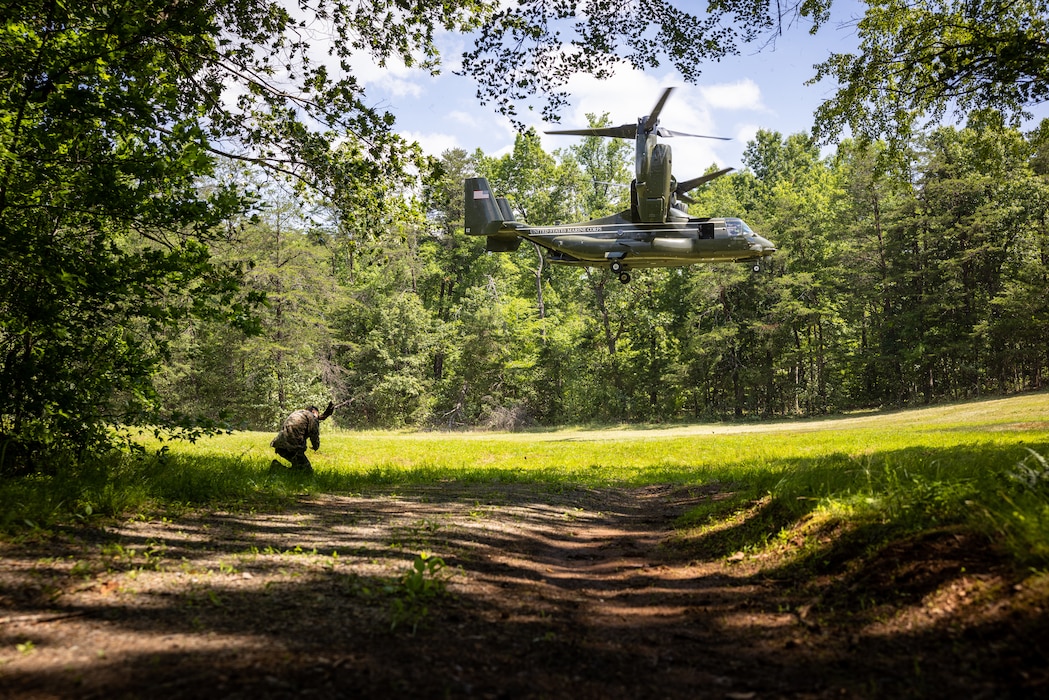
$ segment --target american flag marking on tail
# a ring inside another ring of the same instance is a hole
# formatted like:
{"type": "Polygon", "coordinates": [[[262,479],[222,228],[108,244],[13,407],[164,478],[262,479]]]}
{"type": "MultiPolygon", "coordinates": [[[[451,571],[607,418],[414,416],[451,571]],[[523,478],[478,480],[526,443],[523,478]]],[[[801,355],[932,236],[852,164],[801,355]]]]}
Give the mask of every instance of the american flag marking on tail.
{"type": "Polygon", "coordinates": [[[487,199],[489,198],[489,192],[482,190],[474,190],[473,195],[474,200],[487,199]]]}

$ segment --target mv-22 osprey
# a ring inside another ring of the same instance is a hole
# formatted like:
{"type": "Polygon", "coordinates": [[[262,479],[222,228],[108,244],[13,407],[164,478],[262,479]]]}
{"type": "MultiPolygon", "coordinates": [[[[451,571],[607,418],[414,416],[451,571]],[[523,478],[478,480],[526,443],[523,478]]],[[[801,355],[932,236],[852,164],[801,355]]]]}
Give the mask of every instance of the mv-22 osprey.
{"type": "Polygon", "coordinates": [[[656,137],[696,136],[659,127],[658,117],[673,88],[667,88],[650,115],[639,118],[638,123],[612,127],[554,131],[548,133],[635,139],[636,144],[635,179],[631,184],[631,208],[614,215],[584,222],[551,226],[532,226],[516,220],[507,199],[493,195],[486,178],[465,179],[465,230],[467,234],[487,236],[486,251],[515,252],[524,238],[545,249],[549,262],[587,267],[607,265],[623,284],[630,281],[629,268],[674,267],[706,262],[754,262],[757,270],[759,261],[775,251],[774,245],[754,232],[740,218],[695,218],[688,214],[684,204],[694,202],[686,195],[689,191],[733,170],[729,168],[679,183],[671,173],[671,149],[656,137]]]}

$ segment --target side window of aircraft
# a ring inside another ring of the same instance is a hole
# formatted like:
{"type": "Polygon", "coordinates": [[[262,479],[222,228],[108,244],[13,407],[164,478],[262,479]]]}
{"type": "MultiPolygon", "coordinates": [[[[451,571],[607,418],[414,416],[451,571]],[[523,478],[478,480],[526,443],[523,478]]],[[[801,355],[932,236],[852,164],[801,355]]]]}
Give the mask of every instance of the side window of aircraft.
{"type": "Polygon", "coordinates": [[[742,220],[737,218],[725,218],[725,229],[728,236],[733,236],[733,237],[742,235],[744,227],[746,226],[742,220]]]}
{"type": "Polygon", "coordinates": [[[715,226],[713,222],[701,222],[698,227],[698,239],[714,239],[715,235],[715,226]]]}

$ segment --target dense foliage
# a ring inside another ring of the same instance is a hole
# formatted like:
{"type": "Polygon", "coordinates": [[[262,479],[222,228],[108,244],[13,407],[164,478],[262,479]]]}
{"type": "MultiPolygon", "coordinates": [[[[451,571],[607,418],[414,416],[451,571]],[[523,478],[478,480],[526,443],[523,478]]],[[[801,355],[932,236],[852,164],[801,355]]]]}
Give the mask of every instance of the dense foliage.
{"type": "Polygon", "coordinates": [[[847,126],[856,137],[872,140],[883,138],[894,144],[906,144],[917,124],[939,124],[948,113],[963,116],[974,110],[991,107],[1009,116],[1011,123],[1018,124],[1028,108],[1049,98],[1049,4],[1043,0],[866,0],[867,10],[855,26],[860,42],[858,54],[834,54],[819,66],[815,81],[830,76],[840,84],[837,92],[819,108],[816,117],[817,137],[834,137],[847,126]]]}
{"type": "MultiPolygon", "coordinates": [[[[444,171],[428,179],[424,206],[405,196],[399,227],[371,246],[340,241],[332,232],[299,230],[299,244],[311,246],[329,281],[307,317],[270,336],[272,352],[297,352],[297,381],[314,381],[282,394],[291,404],[335,394],[355,401],[337,420],[350,426],[514,426],[599,421],[662,421],[739,416],[811,415],[847,409],[932,402],[1043,387],[1049,364],[1049,303],[1044,292],[1049,281],[1049,172],[1045,165],[1049,125],[1026,135],[1005,126],[996,112],[978,113],[965,128],[942,127],[913,142],[902,160],[886,161],[881,151],[846,142],[825,159],[807,136],[761,132],[746,148],[744,171],[720,179],[695,195],[694,215],[740,215],[780,247],[759,273],[744,265],[704,265],[638,272],[630,285],[622,285],[606,270],[548,266],[528,244],[511,254],[484,254],[482,240],[462,235],[461,181],[469,169],[483,173],[534,223],[575,220],[610,207],[596,167],[607,170],[610,158],[628,166],[616,141],[593,138],[554,155],[543,152],[534,133],[519,135],[514,151],[498,159],[457,151],[444,153],[444,171]]],[[[282,407],[272,386],[257,379],[261,359],[246,364],[235,346],[203,384],[221,379],[236,391],[211,399],[257,428],[267,424],[250,406],[282,407]],[[256,394],[233,401],[249,385],[256,394]]],[[[304,271],[288,269],[283,285],[304,284],[304,271]]],[[[273,225],[263,220],[245,232],[261,238],[273,225]]]]}

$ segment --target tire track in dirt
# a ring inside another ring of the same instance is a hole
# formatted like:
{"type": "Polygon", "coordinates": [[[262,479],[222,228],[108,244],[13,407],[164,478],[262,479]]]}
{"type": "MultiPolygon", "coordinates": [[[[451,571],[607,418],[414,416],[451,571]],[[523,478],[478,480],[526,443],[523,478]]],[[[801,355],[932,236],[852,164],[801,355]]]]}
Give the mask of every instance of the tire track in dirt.
{"type": "Polygon", "coordinates": [[[718,487],[554,490],[515,484],[440,485],[305,499],[283,512],[189,513],[173,520],[121,522],[101,529],[71,529],[40,540],[0,544],[0,696],[17,698],[126,697],[184,698],[399,697],[705,698],[972,697],[1030,696],[1046,688],[1045,591],[1031,590],[1024,609],[1003,598],[980,599],[1002,580],[990,557],[974,557],[966,540],[951,536],[894,547],[879,568],[798,581],[782,575],[775,562],[741,556],[705,558],[686,547],[667,545],[675,519],[694,505],[719,495],[718,487]],[[406,597],[398,579],[420,551],[445,560],[449,596],[426,598],[419,625],[391,628],[391,604],[406,597]],[[895,604],[891,587],[908,571],[912,599],[895,604]],[[857,600],[889,600],[868,611],[857,600]],[[938,605],[936,616],[921,612],[928,600],[938,605]]]}

